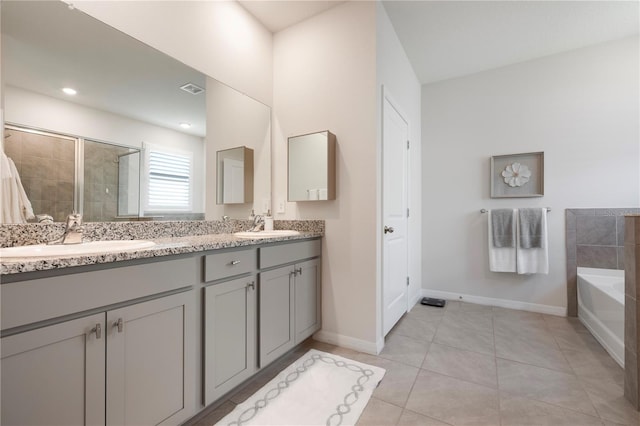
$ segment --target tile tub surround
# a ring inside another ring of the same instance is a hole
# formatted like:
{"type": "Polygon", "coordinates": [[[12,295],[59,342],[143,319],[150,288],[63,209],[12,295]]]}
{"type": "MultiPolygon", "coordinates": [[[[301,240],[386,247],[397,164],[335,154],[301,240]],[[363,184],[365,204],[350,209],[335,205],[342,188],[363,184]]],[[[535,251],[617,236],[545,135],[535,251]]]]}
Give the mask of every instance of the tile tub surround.
{"type": "Polygon", "coordinates": [[[640,276],[639,272],[640,268],[640,215],[627,215],[625,219],[625,244],[624,248],[625,258],[625,373],[624,387],[625,396],[636,409],[640,410],[640,358],[639,354],[640,326],[640,276]]]}
{"type": "Polygon", "coordinates": [[[640,214],[640,208],[597,208],[595,209],[569,209],[565,210],[566,220],[566,252],[567,263],[566,267],[567,275],[567,315],[573,317],[577,316],[577,267],[587,267],[609,269],[625,269],[624,242],[625,214],[640,214]]]}
{"type": "Polygon", "coordinates": [[[212,407],[186,423],[190,426],[211,426],[308,349],[313,348],[384,368],[387,372],[356,425],[572,425],[639,425],[640,415],[623,396],[623,371],[577,319],[449,301],[444,309],[417,305],[403,317],[386,338],[384,351],[376,356],[310,340],[243,386],[232,392],[212,407]],[[486,335],[492,345],[475,349],[473,333],[463,335],[458,332],[472,326],[475,334],[486,335]],[[459,339],[451,339],[452,335],[459,335],[459,339]]]}
{"type": "MultiPolygon", "coordinates": [[[[141,239],[154,240],[158,245],[148,249],[81,256],[36,258],[0,263],[0,274],[6,277],[11,274],[40,271],[140,259],[147,259],[161,256],[174,255],[284,241],[320,237],[324,236],[324,221],[298,221],[296,226],[302,234],[298,236],[270,238],[255,240],[236,238],[231,233],[246,229],[250,221],[231,221],[224,222],[211,221],[189,222],[156,222],[116,223],[92,223],[89,233],[93,236],[100,235],[94,240],[141,239]]],[[[32,241],[31,244],[40,243],[37,226],[46,227],[55,237],[62,232],[62,223],[52,225],[1,225],[0,230],[14,234],[14,238],[21,241],[32,241]]]]}

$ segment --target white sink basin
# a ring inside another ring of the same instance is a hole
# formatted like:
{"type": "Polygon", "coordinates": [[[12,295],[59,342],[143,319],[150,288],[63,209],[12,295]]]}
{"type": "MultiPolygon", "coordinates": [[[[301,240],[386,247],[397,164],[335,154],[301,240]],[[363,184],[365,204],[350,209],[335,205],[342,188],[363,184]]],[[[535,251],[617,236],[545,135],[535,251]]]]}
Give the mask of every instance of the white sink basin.
{"type": "Polygon", "coordinates": [[[156,245],[154,241],[140,240],[115,240],[111,241],[97,241],[78,244],[60,245],[34,245],[5,248],[0,248],[0,260],[7,261],[16,258],[33,258],[57,256],[63,256],[84,255],[145,249],[156,245]]]}
{"type": "Polygon", "coordinates": [[[261,239],[268,238],[287,237],[300,235],[300,232],[293,230],[273,230],[271,231],[263,231],[251,232],[253,231],[237,232],[233,234],[233,235],[239,238],[250,239],[261,239]]]}

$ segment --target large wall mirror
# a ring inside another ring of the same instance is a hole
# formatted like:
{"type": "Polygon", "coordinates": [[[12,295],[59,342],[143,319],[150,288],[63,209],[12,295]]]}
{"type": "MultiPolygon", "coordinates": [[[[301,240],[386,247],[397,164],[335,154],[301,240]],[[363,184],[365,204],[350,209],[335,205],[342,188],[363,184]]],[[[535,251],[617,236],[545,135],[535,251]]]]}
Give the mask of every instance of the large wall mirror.
{"type": "Polygon", "coordinates": [[[15,161],[23,185],[36,214],[49,214],[58,222],[73,209],[81,212],[88,221],[133,220],[143,217],[157,220],[219,218],[221,211],[216,208],[215,151],[229,148],[229,135],[237,128],[250,128],[254,130],[240,144],[259,152],[260,168],[255,170],[255,180],[261,182],[253,198],[260,201],[260,207],[248,203],[236,207],[236,216],[243,217],[253,208],[261,209],[264,199],[270,199],[270,108],[91,17],[58,1],[2,1],[2,56],[5,121],[3,151],[15,161]],[[75,89],[75,95],[62,92],[64,88],[75,89]],[[215,117],[221,110],[225,117],[215,117]]]}

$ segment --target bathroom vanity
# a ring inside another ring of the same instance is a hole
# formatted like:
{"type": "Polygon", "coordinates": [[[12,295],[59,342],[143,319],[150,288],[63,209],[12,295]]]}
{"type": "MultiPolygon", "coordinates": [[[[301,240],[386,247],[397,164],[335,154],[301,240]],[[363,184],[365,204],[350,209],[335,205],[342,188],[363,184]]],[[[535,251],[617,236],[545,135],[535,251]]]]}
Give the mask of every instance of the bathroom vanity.
{"type": "Polygon", "coordinates": [[[223,396],[320,329],[321,241],[318,234],[304,233],[300,237],[284,239],[242,240],[227,235],[199,236],[199,244],[180,245],[187,253],[150,257],[142,250],[139,257],[129,254],[125,260],[71,267],[61,259],[61,267],[26,273],[4,274],[2,278],[2,424],[52,424],[169,425],[180,424],[223,396]],[[208,238],[215,240],[215,244],[203,243],[208,238]],[[221,244],[227,248],[210,249],[221,244]]]}

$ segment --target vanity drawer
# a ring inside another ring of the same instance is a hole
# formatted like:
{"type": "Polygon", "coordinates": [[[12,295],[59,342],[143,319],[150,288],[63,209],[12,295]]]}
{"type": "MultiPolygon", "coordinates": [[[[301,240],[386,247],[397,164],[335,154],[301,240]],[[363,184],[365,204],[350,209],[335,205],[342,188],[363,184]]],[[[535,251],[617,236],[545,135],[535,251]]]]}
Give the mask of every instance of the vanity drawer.
{"type": "Polygon", "coordinates": [[[255,270],[257,266],[257,249],[247,249],[207,255],[205,257],[205,281],[212,281],[243,274],[251,272],[255,270]]]}
{"type": "Polygon", "coordinates": [[[321,240],[317,239],[316,240],[304,241],[260,248],[260,268],[267,268],[283,264],[290,263],[305,259],[321,256],[322,251],[321,244],[321,240]]]}

